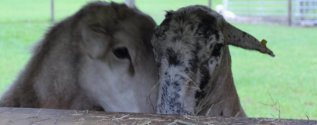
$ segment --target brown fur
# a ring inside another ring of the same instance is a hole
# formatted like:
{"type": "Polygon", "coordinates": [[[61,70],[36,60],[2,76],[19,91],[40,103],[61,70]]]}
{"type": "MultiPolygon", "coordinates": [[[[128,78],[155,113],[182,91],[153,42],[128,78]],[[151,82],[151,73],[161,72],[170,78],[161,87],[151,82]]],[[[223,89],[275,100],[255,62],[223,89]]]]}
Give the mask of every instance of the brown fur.
{"type": "Polygon", "coordinates": [[[230,54],[229,49],[228,47],[224,47],[224,53],[223,57],[221,61],[222,62],[219,66],[216,74],[213,75],[218,76],[220,76],[214,79],[214,82],[210,82],[206,87],[207,88],[205,91],[209,92],[196,109],[198,114],[200,115],[215,116],[227,116],[242,117],[246,117],[246,115],[240,103],[238,95],[234,84],[231,66],[231,58],[230,54]]]}
{"type": "MultiPolygon", "coordinates": [[[[151,87],[155,85],[155,80],[157,76],[150,41],[151,36],[155,23],[152,19],[135,8],[129,8],[125,5],[121,4],[102,2],[94,2],[83,7],[80,11],[52,27],[34,49],[32,57],[24,69],[17,78],[2,96],[0,100],[0,106],[13,107],[47,108],[68,109],[83,109],[98,110],[103,109],[109,111],[143,112],[148,113],[154,112],[150,104],[145,101],[151,87]],[[128,49],[131,59],[117,59],[112,52],[115,48],[123,46],[128,49]],[[123,104],[114,108],[110,107],[118,105],[118,103],[123,104]],[[139,90],[142,85],[145,89],[139,90]],[[126,108],[124,106],[132,106],[126,108]],[[113,101],[106,101],[113,99],[113,101]],[[124,98],[131,98],[130,100],[124,98]]],[[[155,103],[156,97],[154,96],[150,99],[155,103]]]]}

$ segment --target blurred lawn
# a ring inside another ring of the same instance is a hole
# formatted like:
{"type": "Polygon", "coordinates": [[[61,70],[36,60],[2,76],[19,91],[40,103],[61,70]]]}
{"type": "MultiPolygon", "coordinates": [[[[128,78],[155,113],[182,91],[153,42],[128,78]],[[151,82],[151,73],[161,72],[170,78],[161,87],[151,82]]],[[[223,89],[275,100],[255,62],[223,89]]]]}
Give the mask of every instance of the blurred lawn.
{"type": "MultiPolygon", "coordinates": [[[[268,42],[268,47],[272,49],[277,57],[273,58],[253,51],[249,51],[234,47],[230,47],[232,56],[234,78],[242,104],[249,117],[262,117],[307,119],[307,117],[311,119],[317,119],[317,36],[317,28],[292,28],[276,25],[234,24],[238,27],[250,33],[260,39],[266,39],[268,42]]],[[[18,0],[1,0],[0,5],[0,94],[12,82],[30,57],[29,51],[32,45],[38,40],[40,40],[44,32],[50,27],[49,18],[49,0],[26,0],[22,1],[18,0]]],[[[160,23],[164,17],[165,10],[169,10],[193,4],[200,4],[207,5],[207,0],[137,0],[137,5],[140,9],[149,14],[155,19],[157,23],[160,23]]],[[[57,21],[76,12],[79,8],[90,0],[55,0],[57,21]]],[[[221,3],[221,0],[213,0],[215,5],[221,3]]],[[[125,0],[115,0],[121,2],[125,0]]]]}

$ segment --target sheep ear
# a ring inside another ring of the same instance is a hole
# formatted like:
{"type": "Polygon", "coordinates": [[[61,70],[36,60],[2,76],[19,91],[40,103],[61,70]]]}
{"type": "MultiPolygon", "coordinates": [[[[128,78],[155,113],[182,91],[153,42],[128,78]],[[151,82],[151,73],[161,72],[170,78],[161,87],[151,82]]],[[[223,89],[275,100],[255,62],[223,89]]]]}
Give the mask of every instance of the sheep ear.
{"type": "Polygon", "coordinates": [[[174,12],[173,10],[168,10],[167,12],[166,10],[165,18],[171,18],[174,12]]]}
{"type": "Polygon", "coordinates": [[[262,53],[270,55],[273,57],[275,56],[273,52],[268,48],[266,46],[266,41],[260,42],[255,38],[251,35],[233,26],[225,21],[223,21],[222,28],[222,30],[226,44],[232,45],[246,49],[252,50],[256,50],[262,53]]]}

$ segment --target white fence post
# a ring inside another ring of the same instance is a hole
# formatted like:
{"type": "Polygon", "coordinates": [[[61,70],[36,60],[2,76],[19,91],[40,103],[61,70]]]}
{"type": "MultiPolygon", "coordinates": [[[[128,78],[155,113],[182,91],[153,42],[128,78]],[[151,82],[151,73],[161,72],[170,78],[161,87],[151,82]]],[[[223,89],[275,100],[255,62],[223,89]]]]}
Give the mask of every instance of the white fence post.
{"type": "Polygon", "coordinates": [[[288,17],[287,15],[288,19],[288,25],[291,26],[292,24],[292,0],[288,0],[288,17]]]}
{"type": "Polygon", "coordinates": [[[126,5],[130,7],[135,7],[135,0],[125,0],[126,5]]]}
{"type": "Polygon", "coordinates": [[[211,10],[212,6],[212,0],[208,0],[208,6],[211,10]]]}
{"type": "Polygon", "coordinates": [[[54,22],[54,0],[50,0],[50,12],[51,10],[50,14],[51,22],[54,22]]]}

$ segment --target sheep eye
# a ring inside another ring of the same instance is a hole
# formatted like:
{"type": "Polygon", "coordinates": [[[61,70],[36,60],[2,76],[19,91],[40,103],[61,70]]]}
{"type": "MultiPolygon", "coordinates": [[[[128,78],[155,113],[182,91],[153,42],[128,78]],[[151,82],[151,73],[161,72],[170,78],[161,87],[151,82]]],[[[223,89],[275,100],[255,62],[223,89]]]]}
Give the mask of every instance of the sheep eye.
{"type": "Polygon", "coordinates": [[[212,52],[212,56],[220,56],[221,52],[220,54],[220,51],[223,46],[223,44],[218,44],[220,43],[216,44],[212,52]]]}
{"type": "Polygon", "coordinates": [[[124,58],[130,59],[130,56],[127,48],[125,47],[120,47],[118,48],[117,48],[112,51],[115,56],[120,59],[126,59],[124,58]]]}
{"type": "Polygon", "coordinates": [[[223,46],[223,44],[216,44],[214,49],[217,51],[221,51],[220,50],[223,46]]]}

